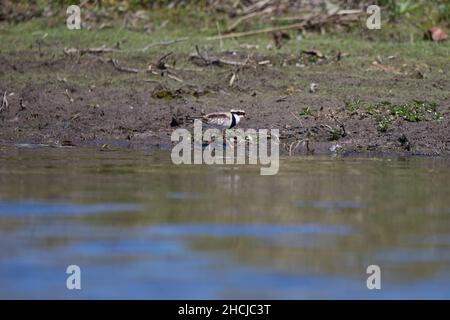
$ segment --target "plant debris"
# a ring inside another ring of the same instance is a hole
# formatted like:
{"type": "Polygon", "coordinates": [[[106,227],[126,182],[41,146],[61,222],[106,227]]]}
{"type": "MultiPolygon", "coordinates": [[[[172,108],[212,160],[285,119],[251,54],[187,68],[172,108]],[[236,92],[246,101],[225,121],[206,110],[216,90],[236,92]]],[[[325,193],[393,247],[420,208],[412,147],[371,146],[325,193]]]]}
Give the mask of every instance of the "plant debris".
{"type": "Polygon", "coordinates": [[[425,39],[437,42],[447,40],[448,38],[448,36],[441,28],[437,27],[433,27],[425,33],[425,39]]]}

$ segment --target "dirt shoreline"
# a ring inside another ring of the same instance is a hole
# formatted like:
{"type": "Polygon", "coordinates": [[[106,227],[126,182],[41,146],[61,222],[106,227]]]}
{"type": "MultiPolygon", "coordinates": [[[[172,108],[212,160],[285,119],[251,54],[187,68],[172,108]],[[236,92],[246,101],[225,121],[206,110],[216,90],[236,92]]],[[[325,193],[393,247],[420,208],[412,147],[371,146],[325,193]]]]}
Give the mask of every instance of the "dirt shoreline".
{"type": "MultiPolygon", "coordinates": [[[[0,52],[0,91],[7,101],[0,112],[0,145],[12,145],[22,143],[46,144],[53,146],[92,146],[104,148],[127,148],[141,150],[171,149],[170,136],[176,127],[192,127],[191,119],[205,113],[239,108],[245,110],[249,117],[242,122],[241,128],[266,129],[279,128],[281,138],[280,153],[286,155],[323,154],[400,155],[450,156],[450,100],[445,94],[450,86],[447,78],[428,78],[412,73],[407,76],[387,73],[362,78],[348,71],[348,66],[336,60],[310,63],[300,67],[287,59],[288,66],[275,66],[274,57],[252,55],[247,66],[240,68],[230,65],[203,65],[193,62],[187,53],[173,54],[166,62],[170,68],[164,68],[153,73],[125,71],[118,68],[145,68],[149,59],[143,56],[121,57],[120,66],[112,64],[109,55],[90,55],[76,56],[45,53],[40,55],[32,50],[23,52],[0,52]],[[436,101],[438,117],[430,118],[428,108],[424,113],[425,118],[415,122],[407,121],[404,117],[392,116],[392,111],[367,112],[368,106],[387,100],[401,104],[418,99],[436,101]],[[389,125],[379,130],[385,118],[389,125]],[[180,61],[185,63],[180,67],[171,67],[180,61]],[[234,83],[230,85],[232,74],[236,74],[234,83]],[[308,141],[308,149],[306,143],[296,144],[300,140],[308,141]],[[318,87],[312,90],[311,83],[317,83],[318,87]],[[399,90],[399,94],[392,93],[392,89],[399,90]]],[[[250,55],[244,52],[215,52],[215,56],[234,61],[244,61],[250,55]]]]}

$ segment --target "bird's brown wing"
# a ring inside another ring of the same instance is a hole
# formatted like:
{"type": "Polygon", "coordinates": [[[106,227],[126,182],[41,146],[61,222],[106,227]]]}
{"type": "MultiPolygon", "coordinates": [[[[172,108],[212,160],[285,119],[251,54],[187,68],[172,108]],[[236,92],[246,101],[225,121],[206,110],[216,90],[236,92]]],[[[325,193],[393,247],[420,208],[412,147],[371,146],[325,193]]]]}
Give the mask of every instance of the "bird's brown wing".
{"type": "Polygon", "coordinates": [[[230,120],[231,114],[227,113],[212,113],[206,115],[202,118],[203,123],[215,126],[219,126],[222,127],[227,126],[230,122],[230,120]]]}

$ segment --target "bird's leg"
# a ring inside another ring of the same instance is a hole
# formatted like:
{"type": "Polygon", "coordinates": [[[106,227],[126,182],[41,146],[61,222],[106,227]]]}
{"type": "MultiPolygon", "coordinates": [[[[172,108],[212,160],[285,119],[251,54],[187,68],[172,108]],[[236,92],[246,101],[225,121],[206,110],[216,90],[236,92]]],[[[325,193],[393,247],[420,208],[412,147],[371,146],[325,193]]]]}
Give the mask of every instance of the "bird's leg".
{"type": "Polygon", "coordinates": [[[234,138],[232,142],[229,142],[226,135],[226,129],[224,132],[224,138],[225,146],[229,145],[232,148],[230,149],[234,149],[234,138]]]}
{"type": "Polygon", "coordinates": [[[208,146],[215,141],[215,137],[213,137],[208,141],[206,141],[207,146],[208,146]]]}

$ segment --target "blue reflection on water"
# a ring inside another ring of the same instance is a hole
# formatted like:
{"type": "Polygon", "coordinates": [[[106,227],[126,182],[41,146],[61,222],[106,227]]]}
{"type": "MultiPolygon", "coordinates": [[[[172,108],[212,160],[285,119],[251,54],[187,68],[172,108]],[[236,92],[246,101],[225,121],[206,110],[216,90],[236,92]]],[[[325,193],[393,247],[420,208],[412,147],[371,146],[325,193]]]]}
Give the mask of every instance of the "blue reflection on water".
{"type": "Polygon", "coordinates": [[[351,232],[351,228],[347,226],[341,225],[311,224],[284,225],[270,224],[173,224],[167,225],[157,225],[148,229],[152,234],[156,234],[164,236],[214,236],[218,237],[233,236],[268,237],[291,235],[320,234],[323,235],[347,235],[351,232]]]}
{"type": "Polygon", "coordinates": [[[15,217],[20,216],[35,216],[64,214],[71,215],[81,215],[101,213],[119,212],[142,211],[142,206],[134,204],[112,203],[90,204],[82,204],[60,203],[30,200],[26,200],[24,201],[0,201],[0,217],[4,217],[11,216],[15,217]]]}
{"type": "Polygon", "coordinates": [[[306,201],[301,200],[293,202],[296,206],[302,208],[321,209],[325,210],[344,209],[361,209],[367,206],[363,203],[355,201],[348,200],[330,201],[324,200],[310,201],[306,201]]]}

